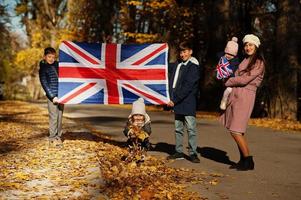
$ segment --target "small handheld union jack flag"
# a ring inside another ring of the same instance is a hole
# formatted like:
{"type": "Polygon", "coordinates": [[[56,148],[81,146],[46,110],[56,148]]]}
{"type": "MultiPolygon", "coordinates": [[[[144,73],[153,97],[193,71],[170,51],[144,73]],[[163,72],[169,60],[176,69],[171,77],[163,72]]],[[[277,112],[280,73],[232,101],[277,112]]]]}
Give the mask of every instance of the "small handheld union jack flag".
{"type": "Polygon", "coordinates": [[[140,97],[144,98],[146,104],[165,104],[169,102],[167,67],[167,57],[168,47],[166,43],[160,44],[126,45],[120,44],[80,43],[65,41],[60,45],[59,52],[59,102],[65,104],[84,104],[88,103],[99,104],[122,104],[131,103],[140,97]]]}
{"type": "Polygon", "coordinates": [[[216,67],[217,74],[216,76],[218,80],[222,79],[227,78],[233,74],[233,70],[230,68],[230,64],[226,57],[222,56],[219,61],[217,66],[216,67]]]}

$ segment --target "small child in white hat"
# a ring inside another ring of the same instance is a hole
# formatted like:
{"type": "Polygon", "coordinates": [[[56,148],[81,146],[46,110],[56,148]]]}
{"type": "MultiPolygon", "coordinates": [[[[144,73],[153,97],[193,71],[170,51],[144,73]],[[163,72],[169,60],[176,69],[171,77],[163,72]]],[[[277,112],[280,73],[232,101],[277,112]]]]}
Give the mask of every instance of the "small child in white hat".
{"type": "Polygon", "coordinates": [[[123,132],[124,134],[128,139],[128,144],[130,148],[139,149],[143,151],[145,151],[149,150],[150,146],[149,137],[151,134],[151,123],[149,115],[146,112],[145,108],[144,99],[143,98],[139,98],[139,99],[134,102],[133,102],[131,114],[130,114],[126,123],[126,125],[123,132]]]}
{"type": "MultiPolygon", "coordinates": [[[[237,44],[238,39],[236,37],[232,37],[231,41],[228,41],[224,51],[224,56],[221,57],[218,64],[216,68],[217,74],[217,79],[224,79],[233,76],[238,67],[239,63],[239,61],[237,57],[238,47],[238,42],[237,44]]],[[[225,110],[226,108],[227,100],[229,96],[232,91],[232,87],[227,87],[223,93],[223,97],[220,104],[220,108],[221,110],[225,110]]]]}

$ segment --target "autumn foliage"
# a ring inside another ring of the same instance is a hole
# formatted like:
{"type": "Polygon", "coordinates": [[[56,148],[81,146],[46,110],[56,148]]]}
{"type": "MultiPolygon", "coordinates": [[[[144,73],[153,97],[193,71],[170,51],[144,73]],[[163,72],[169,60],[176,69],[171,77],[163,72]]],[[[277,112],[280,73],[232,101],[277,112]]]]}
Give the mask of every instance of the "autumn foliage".
{"type": "Polygon", "coordinates": [[[200,171],[199,172],[182,168],[178,169],[169,167],[165,158],[147,156],[144,162],[139,164],[135,162],[123,162],[121,157],[128,154],[128,150],[98,131],[91,128],[87,125],[64,119],[64,132],[63,136],[64,144],[64,149],[49,146],[48,135],[48,119],[47,110],[28,103],[11,101],[0,102],[0,164],[1,168],[0,179],[0,198],[13,199],[19,198],[24,199],[89,199],[93,198],[100,199],[189,199],[203,199],[202,194],[187,190],[191,185],[196,184],[200,187],[209,187],[218,184],[219,180],[223,175],[219,174],[210,174],[200,171]]]}

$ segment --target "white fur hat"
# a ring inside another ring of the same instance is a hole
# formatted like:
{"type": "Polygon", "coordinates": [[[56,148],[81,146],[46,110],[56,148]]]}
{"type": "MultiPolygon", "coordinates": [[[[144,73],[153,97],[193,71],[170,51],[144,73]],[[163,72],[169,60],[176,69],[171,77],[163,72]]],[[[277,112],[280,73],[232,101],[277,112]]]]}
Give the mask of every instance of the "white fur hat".
{"type": "Polygon", "coordinates": [[[150,118],[149,117],[147,113],[146,114],[144,99],[140,97],[140,98],[133,102],[132,106],[132,110],[130,116],[129,114],[129,119],[132,115],[139,114],[144,115],[146,120],[144,121],[149,121],[150,118]]]}
{"type": "Polygon", "coordinates": [[[249,34],[245,35],[243,39],[243,43],[248,43],[246,42],[254,44],[257,48],[261,45],[259,44],[261,44],[259,39],[256,35],[252,34],[249,34]]]}

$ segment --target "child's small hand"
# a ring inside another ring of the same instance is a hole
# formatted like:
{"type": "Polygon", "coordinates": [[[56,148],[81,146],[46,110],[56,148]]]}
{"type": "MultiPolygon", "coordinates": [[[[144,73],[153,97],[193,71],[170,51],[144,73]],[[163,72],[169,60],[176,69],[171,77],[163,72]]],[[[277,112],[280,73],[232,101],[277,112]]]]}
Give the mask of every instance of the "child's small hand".
{"type": "Polygon", "coordinates": [[[172,107],[174,107],[174,105],[173,101],[169,101],[167,104],[167,106],[172,107]]]}

